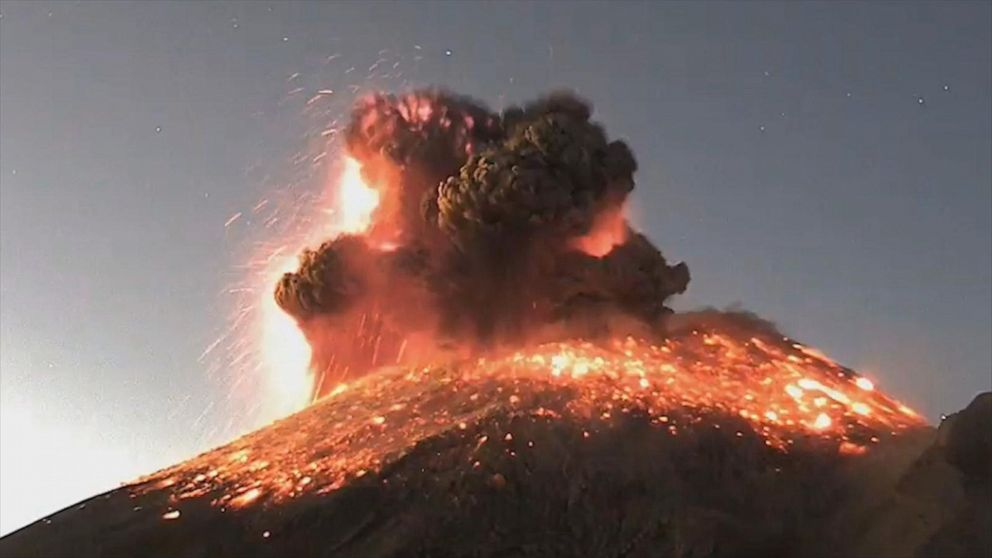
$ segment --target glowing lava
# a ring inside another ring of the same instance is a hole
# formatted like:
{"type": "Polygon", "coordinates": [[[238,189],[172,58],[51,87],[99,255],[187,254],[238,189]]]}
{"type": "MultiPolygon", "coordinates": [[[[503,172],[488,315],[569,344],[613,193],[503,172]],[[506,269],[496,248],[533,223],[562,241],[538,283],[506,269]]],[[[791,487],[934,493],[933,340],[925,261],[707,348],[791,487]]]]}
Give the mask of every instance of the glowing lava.
{"type": "MultiPolygon", "coordinates": [[[[308,410],[171,469],[164,470],[143,481],[145,489],[170,488],[174,508],[184,499],[204,497],[221,507],[240,507],[333,491],[354,479],[379,470],[427,440],[440,436],[473,436],[472,444],[516,444],[521,432],[491,431],[492,417],[508,413],[538,421],[566,420],[592,435],[609,430],[622,417],[638,417],[657,430],[659,436],[677,436],[689,429],[721,428],[740,437],[762,440],[771,452],[791,452],[794,446],[814,444],[822,450],[854,458],[892,437],[924,424],[923,419],[909,408],[883,394],[873,383],[802,345],[767,332],[716,328],[709,331],[686,332],[659,343],[630,338],[599,342],[575,341],[544,344],[508,353],[417,368],[387,367],[339,387],[308,410]]],[[[519,446],[516,451],[531,451],[530,446],[519,446]]]]}
{"type": "MultiPolygon", "coordinates": [[[[281,416],[301,409],[310,402],[310,394],[312,390],[313,378],[310,368],[311,348],[295,321],[278,307],[270,292],[263,289],[259,303],[261,350],[262,358],[267,374],[266,397],[274,415],[281,416]]],[[[270,285],[285,273],[294,270],[297,264],[297,256],[282,256],[266,275],[266,285],[270,285]]]]}

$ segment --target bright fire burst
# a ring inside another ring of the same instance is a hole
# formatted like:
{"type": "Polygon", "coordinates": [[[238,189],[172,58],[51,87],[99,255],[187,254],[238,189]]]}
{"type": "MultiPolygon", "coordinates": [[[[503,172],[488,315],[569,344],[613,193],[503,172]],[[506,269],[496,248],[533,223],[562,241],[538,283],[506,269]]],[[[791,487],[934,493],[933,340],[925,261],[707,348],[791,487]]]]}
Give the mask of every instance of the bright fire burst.
{"type": "Polygon", "coordinates": [[[266,385],[264,391],[268,416],[279,417],[300,410],[310,403],[314,379],[310,369],[311,348],[296,322],[277,306],[271,290],[283,274],[295,270],[298,265],[298,255],[303,249],[315,247],[328,238],[344,233],[356,234],[366,231],[372,223],[372,216],[379,202],[379,193],[362,179],[360,163],[348,157],[339,176],[331,177],[329,183],[334,195],[329,196],[333,207],[323,212],[324,222],[317,222],[294,241],[286,241],[268,257],[265,270],[258,275],[261,284],[254,290],[258,292],[257,308],[259,344],[266,385]]]}
{"type": "Polygon", "coordinates": [[[349,157],[345,160],[344,171],[339,181],[337,201],[338,225],[340,232],[355,234],[365,232],[371,225],[373,213],[379,204],[380,195],[377,190],[367,185],[361,175],[361,165],[354,159],[349,157]]]}
{"type": "MultiPolygon", "coordinates": [[[[299,327],[292,318],[278,307],[270,291],[263,290],[259,303],[260,315],[261,354],[270,390],[264,396],[271,399],[271,405],[277,414],[287,414],[303,408],[309,401],[313,378],[309,370],[311,349],[299,327]]],[[[277,264],[272,266],[272,271],[266,275],[268,285],[274,285],[283,274],[294,270],[297,265],[297,257],[293,255],[280,258],[277,264]]]]}
{"type": "Polygon", "coordinates": [[[144,480],[139,490],[169,488],[173,506],[188,498],[207,498],[220,507],[238,507],[333,491],[355,478],[377,471],[423,441],[441,435],[476,436],[479,444],[513,444],[516,452],[531,451],[520,431],[485,432],[487,420],[502,410],[537,421],[568,420],[587,429],[585,437],[607,429],[623,416],[640,416],[656,428],[659,436],[676,436],[697,428],[723,428],[732,436],[761,439],[771,452],[790,452],[795,447],[815,443],[843,455],[856,456],[902,432],[925,424],[921,416],[880,391],[871,381],[800,344],[762,332],[750,334],[728,331],[690,332],[657,344],[630,338],[596,343],[581,341],[552,343],[484,358],[417,368],[386,368],[337,388],[310,410],[144,480]]]}

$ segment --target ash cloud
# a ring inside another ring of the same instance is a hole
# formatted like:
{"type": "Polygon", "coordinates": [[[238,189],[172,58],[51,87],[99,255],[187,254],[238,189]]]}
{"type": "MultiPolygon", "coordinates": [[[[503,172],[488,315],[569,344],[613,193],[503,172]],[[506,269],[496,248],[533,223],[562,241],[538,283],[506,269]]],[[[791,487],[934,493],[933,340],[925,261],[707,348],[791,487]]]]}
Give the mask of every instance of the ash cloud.
{"type": "Polygon", "coordinates": [[[592,106],[571,93],[555,93],[524,106],[494,113],[476,101],[442,91],[425,90],[399,95],[375,95],[357,102],[346,135],[346,150],[361,164],[363,179],[380,193],[380,203],[365,234],[334,238],[301,255],[299,269],[282,277],[274,291],[278,305],[297,320],[313,348],[315,370],[338,379],[361,373],[374,365],[409,361],[420,353],[443,349],[471,351],[554,336],[594,336],[608,333],[617,319],[659,332],[667,314],[666,299],[685,290],[690,277],[685,263],[671,265],[647,238],[633,230],[623,217],[623,207],[634,186],[635,158],[625,142],[610,139],[601,125],[591,120],[592,106]]]}

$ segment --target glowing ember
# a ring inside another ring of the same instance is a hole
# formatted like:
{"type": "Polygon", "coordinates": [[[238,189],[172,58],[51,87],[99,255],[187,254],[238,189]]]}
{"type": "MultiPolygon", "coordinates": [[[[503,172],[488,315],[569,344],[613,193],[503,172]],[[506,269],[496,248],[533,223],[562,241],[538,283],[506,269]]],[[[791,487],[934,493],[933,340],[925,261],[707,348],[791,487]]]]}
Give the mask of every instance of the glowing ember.
{"type": "Polygon", "coordinates": [[[867,448],[864,446],[844,441],[840,444],[839,448],[839,452],[846,455],[859,455],[863,454],[867,452],[867,448]]]}
{"type": "Polygon", "coordinates": [[[173,510],[163,514],[162,518],[165,520],[174,520],[179,518],[181,514],[179,510],[173,510]]]}
{"type": "Polygon", "coordinates": [[[235,508],[247,506],[256,500],[262,495],[262,491],[257,488],[252,488],[230,500],[230,505],[235,508]]]}
{"type": "Polygon", "coordinates": [[[346,391],[349,386],[345,383],[341,383],[334,388],[330,391],[328,397],[333,397],[338,395],[346,391]]]}
{"type": "Polygon", "coordinates": [[[543,344],[528,349],[449,364],[416,368],[389,367],[341,386],[309,413],[295,416],[290,430],[281,427],[264,430],[147,479],[142,486],[151,491],[169,485],[175,500],[211,495],[215,505],[239,507],[334,491],[355,478],[376,472],[427,438],[453,432],[472,437],[477,448],[490,443],[516,444],[515,434],[504,430],[495,438],[477,428],[498,407],[543,420],[569,420],[583,426],[587,438],[633,412],[644,416],[664,436],[675,436],[703,421],[715,428],[726,427],[740,439],[748,428],[774,451],[788,452],[797,440],[816,439],[843,455],[857,456],[881,440],[924,423],[913,411],[875,389],[865,390],[860,376],[822,356],[814,356],[782,338],[696,332],[655,344],[630,338],[597,343],[578,341],[543,344]]]}

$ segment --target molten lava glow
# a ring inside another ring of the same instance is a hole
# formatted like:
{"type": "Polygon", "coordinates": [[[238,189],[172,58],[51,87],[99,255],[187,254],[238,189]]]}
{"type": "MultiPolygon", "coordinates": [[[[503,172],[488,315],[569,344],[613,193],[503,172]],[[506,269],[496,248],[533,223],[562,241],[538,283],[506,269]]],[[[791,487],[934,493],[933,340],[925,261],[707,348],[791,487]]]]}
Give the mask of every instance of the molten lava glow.
{"type": "MultiPolygon", "coordinates": [[[[171,509],[180,509],[183,500],[204,498],[223,508],[275,503],[304,495],[332,492],[354,479],[375,472],[404,455],[420,443],[437,436],[469,436],[468,450],[488,444],[508,445],[514,452],[537,451],[520,432],[510,432],[506,422],[489,420],[506,412],[535,421],[566,420],[583,430],[585,439],[608,430],[625,416],[635,416],[656,428],[659,436],[678,436],[685,432],[716,428],[742,443],[763,442],[770,452],[790,452],[795,447],[812,447],[854,458],[904,431],[925,424],[914,411],[866,384],[859,375],[796,343],[764,333],[749,334],[693,332],[657,344],[630,338],[596,343],[581,341],[552,343],[471,360],[414,368],[388,367],[341,386],[309,410],[146,479],[135,490],[169,489],[171,509]]],[[[466,456],[465,467],[479,467],[477,453],[466,456]]]]}

